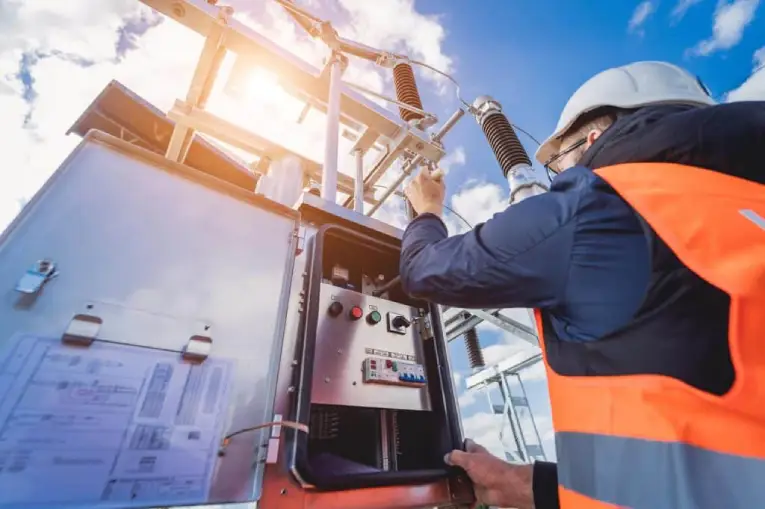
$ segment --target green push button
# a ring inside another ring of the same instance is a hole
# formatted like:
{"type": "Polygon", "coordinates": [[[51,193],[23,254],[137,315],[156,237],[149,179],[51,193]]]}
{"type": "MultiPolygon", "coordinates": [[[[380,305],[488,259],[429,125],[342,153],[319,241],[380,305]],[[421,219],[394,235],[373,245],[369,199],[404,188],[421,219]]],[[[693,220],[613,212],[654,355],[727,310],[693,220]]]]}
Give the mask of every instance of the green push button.
{"type": "Polygon", "coordinates": [[[392,370],[395,372],[399,371],[398,370],[397,362],[394,361],[393,363],[392,370]]]}
{"type": "Polygon", "coordinates": [[[374,325],[378,324],[381,320],[382,318],[381,314],[377,311],[371,311],[367,316],[367,321],[370,325],[374,325]]]}

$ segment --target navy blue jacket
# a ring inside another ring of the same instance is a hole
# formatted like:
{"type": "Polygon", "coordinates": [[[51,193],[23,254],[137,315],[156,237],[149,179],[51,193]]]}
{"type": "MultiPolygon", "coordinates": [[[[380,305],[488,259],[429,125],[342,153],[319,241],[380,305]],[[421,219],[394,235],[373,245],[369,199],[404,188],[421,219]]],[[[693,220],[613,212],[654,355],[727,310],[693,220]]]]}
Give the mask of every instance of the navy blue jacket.
{"type": "Polygon", "coordinates": [[[550,192],[530,198],[501,212],[468,233],[447,238],[447,231],[441,219],[431,214],[419,215],[404,232],[400,270],[402,285],[407,293],[442,304],[470,308],[540,308],[547,311],[550,323],[561,340],[584,342],[596,340],[626,324],[640,307],[650,279],[650,262],[644,235],[635,213],[607,184],[589,169],[627,162],[672,162],[706,168],[761,181],[765,173],[752,163],[761,160],[765,149],[765,102],[744,102],[701,108],[686,106],[664,106],[644,108],[620,120],[600,137],[584,156],[580,166],[565,171],[553,180],[550,192]]]}
{"type": "MultiPolygon", "coordinates": [[[[765,184],[765,171],[760,163],[765,149],[765,102],[748,102],[707,107],[667,106],[644,108],[615,122],[584,155],[578,167],[569,169],[554,179],[549,193],[532,197],[499,213],[469,233],[448,238],[445,226],[437,216],[427,214],[414,219],[404,234],[400,269],[403,288],[413,295],[450,306],[491,308],[530,307],[542,309],[549,364],[556,372],[570,376],[652,373],[670,376],[713,394],[725,394],[735,377],[727,341],[729,297],[692,273],[637,215],[592,169],[628,162],[670,162],[704,168],[765,184]]],[[[549,509],[558,507],[556,465],[538,461],[534,467],[533,495],[537,509],[549,509]]]]}

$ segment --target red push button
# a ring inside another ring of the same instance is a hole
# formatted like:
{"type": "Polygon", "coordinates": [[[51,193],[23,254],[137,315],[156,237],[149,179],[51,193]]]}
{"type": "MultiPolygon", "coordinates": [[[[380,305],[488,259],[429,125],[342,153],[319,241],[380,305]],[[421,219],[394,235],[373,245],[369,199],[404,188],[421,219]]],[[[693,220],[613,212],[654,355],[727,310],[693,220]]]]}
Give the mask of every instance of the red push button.
{"type": "Polygon", "coordinates": [[[349,315],[352,320],[357,320],[363,317],[363,310],[358,306],[354,306],[349,310],[349,315]]]}

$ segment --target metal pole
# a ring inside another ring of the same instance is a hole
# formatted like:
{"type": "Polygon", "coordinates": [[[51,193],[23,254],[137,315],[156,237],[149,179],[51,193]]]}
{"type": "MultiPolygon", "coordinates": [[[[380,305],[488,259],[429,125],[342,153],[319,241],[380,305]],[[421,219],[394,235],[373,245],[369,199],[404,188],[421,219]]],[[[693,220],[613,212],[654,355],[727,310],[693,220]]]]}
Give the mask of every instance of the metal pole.
{"type": "Polygon", "coordinates": [[[364,154],[361,149],[357,149],[354,153],[355,157],[356,167],[354,187],[354,210],[362,214],[364,213],[364,169],[363,162],[364,154]]]}
{"type": "Polygon", "coordinates": [[[523,427],[519,415],[512,398],[512,393],[505,374],[503,373],[500,375],[501,381],[505,388],[505,396],[507,399],[510,420],[517,422],[517,433],[515,427],[513,430],[518,447],[523,449],[522,454],[524,461],[529,462],[529,457],[527,443],[523,431],[523,427]]]}
{"type": "Polygon", "coordinates": [[[546,460],[546,454],[544,450],[541,438],[538,431],[530,404],[530,400],[529,400],[520,374],[516,372],[517,373],[512,373],[518,380],[520,386],[524,397],[529,405],[528,405],[532,426],[539,445],[542,456],[542,459],[546,460]]]}
{"type": "Polygon", "coordinates": [[[503,412],[507,417],[511,432],[516,445],[517,453],[521,460],[522,461],[527,462],[527,452],[519,440],[519,435],[516,429],[514,417],[514,413],[510,398],[511,396],[508,389],[506,388],[505,383],[504,376],[500,376],[500,380],[497,381],[503,400],[503,412]]]}
{"type": "Polygon", "coordinates": [[[328,103],[326,123],[326,134],[321,195],[323,199],[332,202],[336,202],[337,189],[338,157],[338,144],[340,120],[341,79],[344,68],[343,56],[333,51],[329,63],[329,76],[328,103]]]}
{"type": "MultiPolygon", "coordinates": [[[[378,201],[370,210],[366,215],[371,216],[379,209],[388,197],[392,195],[414,168],[424,159],[421,155],[417,155],[404,166],[402,173],[390,187],[389,186],[378,201]]],[[[433,137],[433,141],[440,141],[454,126],[464,116],[465,111],[460,108],[448,119],[433,137]]]]}

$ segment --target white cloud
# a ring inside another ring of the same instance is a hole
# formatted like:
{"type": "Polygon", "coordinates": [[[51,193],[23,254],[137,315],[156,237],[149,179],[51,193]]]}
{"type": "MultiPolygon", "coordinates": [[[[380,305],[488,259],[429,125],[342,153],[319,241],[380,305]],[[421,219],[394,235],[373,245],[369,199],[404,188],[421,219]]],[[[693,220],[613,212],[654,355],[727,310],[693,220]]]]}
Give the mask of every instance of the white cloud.
{"type": "Polygon", "coordinates": [[[487,448],[491,453],[501,458],[505,459],[505,448],[500,438],[500,432],[503,422],[501,415],[494,414],[487,412],[479,412],[463,419],[463,428],[465,437],[471,439],[487,448]]]}
{"type": "Polygon", "coordinates": [[[753,57],[754,65],[754,71],[747,80],[740,86],[727,94],[726,99],[729,102],[753,100],[765,100],[765,46],[756,50],[753,57]]]}
{"type": "Polygon", "coordinates": [[[685,15],[690,8],[697,4],[703,0],[678,0],[678,1],[672,11],[671,16],[674,22],[680,21],[685,15]]]}
{"type": "Polygon", "coordinates": [[[450,203],[451,208],[462,217],[464,221],[448,211],[445,215],[445,221],[451,234],[467,232],[469,229],[466,221],[473,227],[491,218],[494,214],[503,210],[508,206],[508,195],[506,190],[495,184],[487,183],[469,179],[451,198],[450,203]]]}
{"type": "MultiPolygon", "coordinates": [[[[137,0],[70,0],[63,2],[56,0],[8,0],[0,3],[0,108],[0,129],[4,143],[4,163],[0,173],[0,231],[17,214],[22,203],[33,194],[77,143],[77,138],[63,136],[68,128],[111,79],[116,79],[163,111],[168,111],[175,99],[184,97],[203,43],[203,38],[180,24],[168,19],[139,37],[134,36],[129,40],[131,49],[124,54],[117,51],[121,29],[130,21],[145,19],[154,20],[156,15],[137,0]],[[26,59],[26,86],[18,79],[22,58],[26,59]]],[[[452,68],[452,58],[443,53],[441,47],[446,33],[436,17],[419,14],[410,0],[385,0],[386,8],[355,0],[337,0],[333,7],[347,18],[336,23],[336,28],[344,36],[390,50],[405,51],[417,58],[447,70],[452,68]]],[[[222,96],[220,91],[233,61],[228,59],[208,107],[211,111],[314,159],[321,160],[324,134],[323,115],[311,112],[301,126],[294,123],[303,105],[277,90],[265,97],[255,97],[248,106],[222,96]]],[[[256,20],[244,13],[238,13],[237,18],[259,30],[262,34],[318,67],[327,49],[301,35],[291,20],[275,2],[268,2],[256,20]]],[[[377,91],[391,92],[390,70],[373,68],[370,64],[353,59],[344,78],[377,91]]],[[[354,163],[348,153],[351,143],[344,139],[341,145],[341,170],[350,174],[354,163]]],[[[392,222],[402,224],[401,217],[399,200],[391,200],[387,213],[392,222]]],[[[465,159],[457,149],[445,163],[454,165],[465,159]]]]}
{"type": "Polygon", "coordinates": [[[478,392],[475,390],[466,390],[459,396],[458,401],[460,408],[464,414],[464,410],[478,402],[478,392]]]}
{"type": "Polygon", "coordinates": [[[737,45],[741,40],[745,29],[753,20],[761,0],[734,0],[730,2],[722,0],[718,4],[714,16],[713,33],[710,38],[702,41],[691,51],[697,55],[706,56],[718,51],[727,50],[737,45]]]}
{"type": "MultiPolygon", "coordinates": [[[[516,451],[517,449],[509,422],[505,414],[495,414],[488,412],[478,412],[463,418],[463,428],[465,437],[471,439],[487,448],[495,456],[505,459],[505,451],[516,451]]],[[[534,422],[548,460],[554,460],[555,456],[554,445],[554,434],[551,417],[547,415],[540,415],[534,414],[534,422]]],[[[527,411],[521,409],[519,416],[524,437],[528,445],[539,443],[527,411]]]]}
{"type": "Polygon", "coordinates": [[[447,175],[453,167],[465,165],[466,161],[466,155],[464,147],[460,146],[457,146],[444,157],[442,159],[439,163],[439,168],[443,170],[447,175]]]}
{"type": "Polygon", "coordinates": [[[655,10],[656,7],[654,2],[650,0],[646,0],[637,5],[628,24],[628,31],[632,33],[636,33],[640,35],[644,33],[642,27],[646,21],[655,10]]]}
{"type": "MultiPolygon", "coordinates": [[[[442,52],[442,45],[447,33],[436,16],[428,16],[418,13],[415,9],[414,0],[388,0],[371,2],[367,0],[339,0],[340,5],[350,13],[350,24],[343,29],[343,36],[371,46],[404,53],[416,60],[422,61],[444,72],[453,72],[453,59],[442,52]]],[[[444,93],[449,89],[443,77],[423,69],[422,75],[440,84],[439,92],[444,93]]]]}

